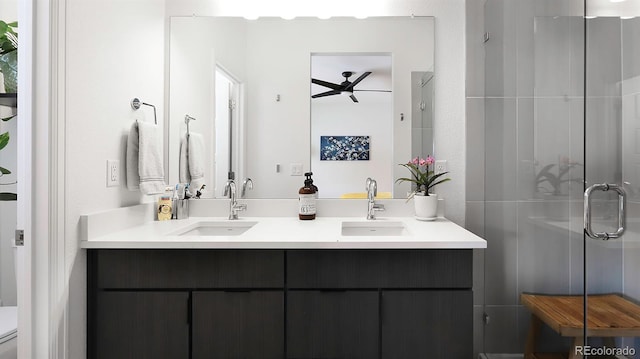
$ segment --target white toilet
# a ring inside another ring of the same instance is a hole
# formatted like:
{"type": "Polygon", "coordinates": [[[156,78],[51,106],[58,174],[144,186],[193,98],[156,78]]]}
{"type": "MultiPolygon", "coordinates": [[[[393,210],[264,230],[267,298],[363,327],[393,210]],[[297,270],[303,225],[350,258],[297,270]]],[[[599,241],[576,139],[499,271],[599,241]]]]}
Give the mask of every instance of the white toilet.
{"type": "MultiPolygon", "coordinates": [[[[0,359],[17,359],[17,306],[0,306],[0,359]]],[[[13,251],[14,267],[15,273],[17,273],[17,267],[16,262],[17,250],[14,245],[13,251]]]]}
{"type": "Polygon", "coordinates": [[[6,307],[0,307],[0,359],[17,359],[17,307],[13,306],[13,307],[8,306],[6,307]]]}

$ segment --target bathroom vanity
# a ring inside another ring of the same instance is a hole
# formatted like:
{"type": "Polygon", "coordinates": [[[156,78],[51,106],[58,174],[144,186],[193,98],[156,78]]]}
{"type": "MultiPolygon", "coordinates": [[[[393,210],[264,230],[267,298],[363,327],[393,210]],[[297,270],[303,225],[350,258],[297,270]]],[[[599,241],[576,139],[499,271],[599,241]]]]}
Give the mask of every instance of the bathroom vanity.
{"type": "Polygon", "coordinates": [[[486,248],[485,241],[443,218],[433,222],[421,222],[403,217],[367,221],[359,218],[323,218],[302,222],[294,218],[242,218],[238,221],[194,217],[170,223],[154,222],[110,234],[87,238],[82,244],[88,251],[88,358],[99,358],[466,358],[472,357],[473,336],[472,248],[486,248]],[[251,228],[231,235],[215,234],[226,228],[231,232],[245,223],[251,228]],[[210,232],[195,230],[204,227],[216,227],[210,232]],[[400,225],[399,232],[385,232],[400,225]]]}

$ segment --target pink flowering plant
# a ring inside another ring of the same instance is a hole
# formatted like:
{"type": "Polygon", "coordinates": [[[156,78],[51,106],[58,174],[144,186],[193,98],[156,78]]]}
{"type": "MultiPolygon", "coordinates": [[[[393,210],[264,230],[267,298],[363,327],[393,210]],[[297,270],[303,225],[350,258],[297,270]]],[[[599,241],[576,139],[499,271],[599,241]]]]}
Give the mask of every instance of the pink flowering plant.
{"type": "Polygon", "coordinates": [[[410,182],[414,184],[415,188],[408,197],[409,200],[418,193],[422,193],[423,195],[428,196],[431,189],[437,185],[450,180],[450,178],[442,178],[449,172],[444,172],[435,174],[433,166],[434,168],[435,159],[430,155],[425,158],[416,157],[409,162],[401,165],[409,170],[411,174],[410,178],[405,177],[396,179],[396,182],[410,182]]]}

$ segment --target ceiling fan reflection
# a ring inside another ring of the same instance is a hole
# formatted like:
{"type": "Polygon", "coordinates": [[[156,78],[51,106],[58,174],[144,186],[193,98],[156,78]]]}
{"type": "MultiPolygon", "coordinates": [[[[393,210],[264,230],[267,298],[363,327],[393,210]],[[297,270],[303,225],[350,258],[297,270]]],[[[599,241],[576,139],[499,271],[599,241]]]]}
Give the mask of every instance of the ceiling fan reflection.
{"type": "Polygon", "coordinates": [[[310,96],[313,98],[317,98],[336,95],[348,96],[353,102],[358,103],[358,99],[354,96],[353,92],[356,91],[383,92],[391,92],[391,90],[365,90],[355,89],[355,86],[372,73],[369,71],[363,73],[356,79],[352,82],[348,79],[353,75],[353,71],[343,71],[342,76],[346,78],[342,83],[338,84],[312,78],[311,83],[330,88],[331,90],[310,96]]]}

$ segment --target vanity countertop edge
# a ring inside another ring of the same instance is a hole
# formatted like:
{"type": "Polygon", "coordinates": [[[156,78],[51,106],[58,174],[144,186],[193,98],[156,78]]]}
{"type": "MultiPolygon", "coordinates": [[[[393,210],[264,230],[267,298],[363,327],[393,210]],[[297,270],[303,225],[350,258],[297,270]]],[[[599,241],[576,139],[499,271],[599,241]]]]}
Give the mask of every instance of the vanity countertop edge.
{"type": "Polygon", "coordinates": [[[318,217],[314,220],[302,221],[295,217],[243,217],[238,220],[231,221],[224,217],[192,217],[184,220],[153,221],[121,230],[95,236],[87,236],[79,242],[82,249],[129,249],[133,248],[144,249],[182,249],[191,248],[214,249],[462,249],[487,248],[486,240],[443,217],[432,221],[420,221],[412,217],[384,217],[371,221],[358,217],[318,217]],[[382,223],[386,221],[403,222],[408,234],[401,236],[346,236],[341,233],[342,222],[382,223]],[[254,226],[241,235],[227,236],[177,235],[184,229],[204,221],[227,222],[239,223],[255,222],[254,226]]]}

